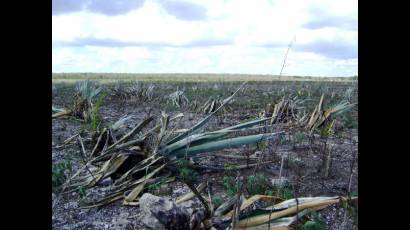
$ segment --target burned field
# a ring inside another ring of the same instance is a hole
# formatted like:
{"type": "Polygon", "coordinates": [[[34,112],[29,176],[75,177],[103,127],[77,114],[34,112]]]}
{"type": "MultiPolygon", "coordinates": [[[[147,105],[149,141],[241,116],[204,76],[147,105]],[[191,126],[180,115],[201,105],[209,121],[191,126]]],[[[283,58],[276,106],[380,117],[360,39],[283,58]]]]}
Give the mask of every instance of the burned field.
{"type": "Polygon", "coordinates": [[[323,82],[249,82],[244,85],[239,82],[122,82],[102,84],[86,81],[73,84],[53,83],[52,147],[53,171],[53,212],[52,221],[53,229],[282,229],[357,229],[357,161],[358,153],[357,122],[357,86],[353,83],[323,82]]]}

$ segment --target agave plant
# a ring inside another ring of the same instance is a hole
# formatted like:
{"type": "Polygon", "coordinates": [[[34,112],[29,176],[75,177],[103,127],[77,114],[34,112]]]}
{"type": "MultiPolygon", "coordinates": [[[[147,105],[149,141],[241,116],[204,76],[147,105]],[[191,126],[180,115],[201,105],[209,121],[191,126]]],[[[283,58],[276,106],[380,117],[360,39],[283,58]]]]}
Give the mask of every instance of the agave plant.
{"type": "Polygon", "coordinates": [[[94,81],[86,80],[78,83],[76,87],[77,95],[79,98],[87,100],[88,105],[89,104],[92,105],[93,101],[94,98],[101,92],[102,88],[98,86],[98,83],[94,81]]]}
{"type": "Polygon", "coordinates": [[[143,94],[143,96],[145,101],[151,101],[153,99],[154,91],[155,86],[152,84],[150,84],[145,90],[143,94]]]}
{"type": "Polygon", "coordinates": [[[274,104],[267,104],[264,111],[261,114],[262,117],[270,117],[270,124],[281,123],[295,123],[299,122],[304,119],[305,119],[305,115],[303,113],[303,108],[302,104],[307,100],[302,100],[297,97],[289,98],[284,96],[278,103],[274,104]]]}
{"type": "Polygon", "coordinates": [[[128,95],[124,87],[124,83],[120,81],[116,81],[114,85],[110,90],[111,92],[111,96],[112,96],[121,100],[126,100],[128,95]]]}
{"type": "Polygon", "coordinates": [[[184,91],[178,90],[177,88],[177,90],[169,95],[168,96],[168,102],[172,104],[177,107],[181,107],[188,104],[189,102],[188,98],[185,95],[184,91]]]}
{"type": "Polygon", "coordinates": [[[317,106],[316,106],[314,110],[311,114],[309,119],[306,123],[305,125],[305,129],[311,132],[320,127],[331,120],[336,116],[348,111],[356,106],[356,103],[351,103],[344,101],[341,102],[337,104],[326,110],[323,110],[323,106],[324,94],[322,94],[322,95],[317,106]]]}
{"type": "Polygon", "coordinates": [[[343,96],[345,98],[343,99],[349,102],[352,101],[352,100],[354,89],[353,87],[349,87],[345,92],[343,96]]]}
{"type": "Polygon", "coordinates": [[[122,87],[123,83],[117,82],[113,88],[111,89],[112,93],[112,96],[119,98],[120,100],[137,101],[150,101],[153,99],[154,95],[154,90],[155,86],[152,84],[147,85],[149,86],[145,86],[143,83],[136,81],[127,87],[122,87]]]}
{"type": "MultiPolygon", "coordinates": [[[[218,98],[220,97],[214,98],[210,97],[203,105],[203,106],[198,109],[198,112],[201,112],[205,114],[209,114],[216,110],[218,107],[224,103],[223,99],[218,98]]],[[[224,108],[223,106],[222,111],[225,112],[226,110],[225,106],[224,108]]]]}
{"type": "Polygon", "coordinates": [[[74,96],[74,104],[72,108],[68,109],[62,109],[52,108],[52,112],[57,112],[52,114],[52,118],[55,118],[63,116],[73,116],[77,118],[87,120],[91,114],[93,108],[93,104],[94,100],[100,93],[102,89],[97,83],[92,81],[87,80],[77,83],[76,88],[76,93],[74,96]]]}

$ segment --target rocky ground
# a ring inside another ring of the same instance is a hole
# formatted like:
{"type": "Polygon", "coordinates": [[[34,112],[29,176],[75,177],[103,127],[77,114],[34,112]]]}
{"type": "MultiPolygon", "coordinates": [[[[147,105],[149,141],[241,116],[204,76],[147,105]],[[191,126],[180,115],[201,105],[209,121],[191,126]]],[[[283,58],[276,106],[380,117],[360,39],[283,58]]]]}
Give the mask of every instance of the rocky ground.
{"type": "MultiPolygon", "coordinates": [[[[326,144],[332,146],[332,162],[328,177],[323,179],[322,165],[324,141],[318,137],[314,140],[306,139],[298,140],[294,134],[290,134],[280,143],[272,141],[262,150],[251,147],[232,149],[217,152],[200,154],[195,161],[200,165],[208,165],[223,167],[227,164],[246,165],[248,160],[219,157],[218,154],[240,155],[253,154],[265,154],[265,159],[271,159],[272,163],[260,166],[256,171],[252,168],[240,170],[240,175],[245,177],[256,173],[263,174],[269,181],[279,177],[280,166],[283,157],[284,161],[282,176],[286,178],[292,186],[294,195],[298,197],[311,196],[332,196],[337,195],[346,196],[349,189],[353,193],[357,192],[357,130],[350,130],[334,138],[329,139],[326,144]]],[[[85,195],[75,191],[63,195],[56,192],[52,194],[53,204],[52,229],[147,229],[143,222],[142,208],[138,206],[123,206],[120,201],[111,204],[100,208],[81,209],[80,204],[83,196],[92,197],[104,192],[107,187],[102,186],[85,191],[85,195]]],[[[72,165],[72,174],[84,164],[79,154],[80,148],[78,143],[64,145],[63,142],[68,138],[78,133],[83,127],[82,122],[74,119],[54,119],[52,123],[52,154],[53,164],[64,161],[70,161],[72,165]]],[[[149,114],[154,115],[160,115],[160,109],[154,107],[150,108],[148,104],[108,102],[101,107],[101,114],[106,121],[112,122],[125,115],[134,115],[127,123],[129,129],[149,114]]],[[[356,229],[356,215],[354,211],[348,210],[337,204],[329,207],[319,213],[325,222],[326,229],[356,229]]],[[[198,181],[208,181],[212,183],[213,195],[220,196],[225,200],[228,196],[224,190],[222,178],[228,175],[237,175],[231,172],[224,171],[218,172],[205,172],[198,175],[198,181]]],[[[148,191],[155,194],[174,201],[180,196],[190,191],[188,187],[176,179],[155,191],[148,191]]],[[[239,123],[241,114],[225,114],[224,118],[216,119],[207,126],[211,129],[215,127],[225,127],[239,123]]],[[[180,128],[188,128],[205,116],[184,111],[185,116],[179,124],[180,128]]],[[[198,199],[193,199],[177,205],[190,214],[195,210],[203,208],[198,199]]],[[[64,106],[63,100],[57,98],[53,100],[53,104],[64,106]]]]}

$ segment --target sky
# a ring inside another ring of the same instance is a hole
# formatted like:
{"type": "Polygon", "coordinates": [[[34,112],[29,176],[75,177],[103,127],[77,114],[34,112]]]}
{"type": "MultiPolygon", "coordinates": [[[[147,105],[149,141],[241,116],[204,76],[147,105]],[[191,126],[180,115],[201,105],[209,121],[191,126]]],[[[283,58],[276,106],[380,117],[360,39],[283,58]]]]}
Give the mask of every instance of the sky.
{"type": "Polygon", "coordinates": [[[182,0],[52,0],[52,72],[58,72],[151,73],[220,73],[243,74],[268,74],[279,75],[286,57],[282,75],[341,77],[358,75],[358,4],[356,0],[182,0]]]}

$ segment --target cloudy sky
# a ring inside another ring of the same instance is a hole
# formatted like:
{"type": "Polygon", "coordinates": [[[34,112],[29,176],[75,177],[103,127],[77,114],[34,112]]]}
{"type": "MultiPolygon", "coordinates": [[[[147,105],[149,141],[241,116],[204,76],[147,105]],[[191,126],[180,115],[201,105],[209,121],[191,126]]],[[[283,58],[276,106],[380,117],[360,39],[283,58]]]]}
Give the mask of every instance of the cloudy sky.
{"type": "Polygon", "coordinates": [[[289,52],[283,74],[287,75],[316,76],[350,76],[357,75],[358,67],[358,31],[357,0],[198,0],[52,0],[52,72],[110,72],[133,73],[233,73],[256,74],[279,74],[288,47],[292,40],[296,38],[289,52]]]}

